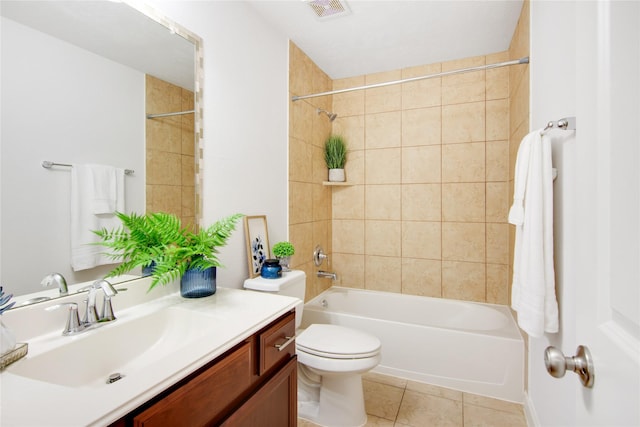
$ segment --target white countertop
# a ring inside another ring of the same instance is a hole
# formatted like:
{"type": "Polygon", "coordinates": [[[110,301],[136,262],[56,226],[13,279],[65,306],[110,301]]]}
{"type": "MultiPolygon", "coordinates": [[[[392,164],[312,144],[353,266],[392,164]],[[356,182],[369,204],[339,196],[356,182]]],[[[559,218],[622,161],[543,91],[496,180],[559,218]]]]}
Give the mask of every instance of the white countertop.
{"type": "MultiPolygon", "coordinates": [[[[125,376],[115,383],[82,387],[67,387],[12,374],[10,365],[0,375],[0,423],[3,427],[24,426],[103,426],[115,421],[178,381],[212,360],[293,308],[299,303],[299,299],[265,293],[218,287],[215,295],[205,298],[187,299],[174,292],[141,304],[118,310],[117,299],[114,299],[114,311],[121,325],[140,315],[141,310],[151,313],[169,307],[201,313],[211,319],[210,323],[201,325],[208,330],[201,338],[190,342],[178,352],[157,360],[137,370],[135,375],[125,376]]],[[[110,326],[109,324],[73,337],[61,337],[64,322],[56,325],[57,331],[44,333],[38,336],[30,336],[25,332],[18,333],[18,342],[27,335],[29,346],[27,359],[65,344],[65,340],[81,339],[86,334],[98,334],[110,326]]],[[[68,361],[70,365],[82,363],[83,358],[92,358],[90,354],[77,354],[77,359],[68,361]]],[[[45,309],[30,306],[31,313],[41,312],[45,309]]],[[[18,360],[14,365],[20,364],[24,360],[18,360]]]]}

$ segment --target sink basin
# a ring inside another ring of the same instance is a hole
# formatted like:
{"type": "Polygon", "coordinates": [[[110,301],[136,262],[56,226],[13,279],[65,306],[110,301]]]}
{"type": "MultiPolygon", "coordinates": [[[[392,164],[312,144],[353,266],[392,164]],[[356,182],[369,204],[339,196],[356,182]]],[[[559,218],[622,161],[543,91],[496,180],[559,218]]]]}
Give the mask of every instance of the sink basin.
{"type": "Polygon", "coordinates": [[[167,308],[151,314],[125,322],[115,322],[73,337],[62,337],[70,342],[44,353],[22,359],[6,369],[8,372],[31,379],[69,387],[105,387],[111,374],[119,373],[124,377],[130,375],[154,362],[162,359],[207,334],[207,328],[203,326],[212,322],[212,317],[187,310],[172,308],[167,308]]]}

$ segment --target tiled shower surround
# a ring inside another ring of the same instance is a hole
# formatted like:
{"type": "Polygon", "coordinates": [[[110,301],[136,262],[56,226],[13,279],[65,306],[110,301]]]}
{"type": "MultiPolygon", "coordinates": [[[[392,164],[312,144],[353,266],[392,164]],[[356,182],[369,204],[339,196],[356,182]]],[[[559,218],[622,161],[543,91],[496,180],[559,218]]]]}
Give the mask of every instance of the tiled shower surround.
{"type": "MultiPolygon", "coordinates": [[[[336,285],[419,295],[504,304],[509,304],[510,262],[510,227],[507,222],[513,179],[513,165],[519,142],[528,128],[528,65],[518,65],[290,102],[289,216],[290,238],[299,252],[292,261],[294,267],[305,270],[310,278],[307,299],[332,285],[330,280],[316,278],[310,255],[318,242],[329,253],[331,263],[320,268],[338,273],[336,285]],[[322,143],[331,132],[345,136],[349,150],[346,168],[347,186],[325,186],[327,172],[322,155],[322,143]],[[317,115],[317,107],[339,114],[333,124],[323,115],[317,115]]],[[[390,81],[495,63],[527,56],[529,30],[519,23],[510,51],[350,78],[331,80],[294,44],[290,44],[290,95],[300,95],[390,81]]],[[[529,13],[526,1],[522,16],[529,13]]]]}
{"type": "MultiPolygon", "coordinates": [[[[146,212],[160,211],[171,213],[180,217],[184,225],[195,224],[195,192],[194,169],[195,165],[194,118],[193,113],[146,120],[146,212]]],[[[194,109],[194,94],[188,90],[151,76],[146,75],[146,114],[186,111],[194,109]]]]}

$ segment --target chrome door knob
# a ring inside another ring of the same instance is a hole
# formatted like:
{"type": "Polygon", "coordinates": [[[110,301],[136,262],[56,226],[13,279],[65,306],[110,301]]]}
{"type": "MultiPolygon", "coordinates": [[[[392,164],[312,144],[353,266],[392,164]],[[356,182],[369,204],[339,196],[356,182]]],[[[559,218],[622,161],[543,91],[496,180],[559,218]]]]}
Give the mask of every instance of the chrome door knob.
{"type": "Polygon", "coordinates": [[[550,345],[545,351],[544,358],[546,368],[549,374],[556,378],[562,378],[568,369],[579,375],[584,387],[591,388],[594,382],[594,369],[592,357],[587,347],[583,346],[578,346],[576,355],[572,357],[565,357],[563,352],[550,345]]]}

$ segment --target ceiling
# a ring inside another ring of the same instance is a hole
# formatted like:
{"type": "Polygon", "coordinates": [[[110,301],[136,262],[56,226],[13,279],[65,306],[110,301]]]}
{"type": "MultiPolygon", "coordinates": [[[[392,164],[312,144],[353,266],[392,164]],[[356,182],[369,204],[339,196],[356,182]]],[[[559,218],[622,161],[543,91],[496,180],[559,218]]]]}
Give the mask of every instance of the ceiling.
{"type": "MultiPolygon", "coordinates": [[[[248,0],[249,4],[268,22],[289,38],[313,60],[330,78],[335,79],[392,70],[407,67],[488,54],[507,50],[515,29],[522,6],[522,0],[397,0],[393,1],[351,0],[344,2],[350,12],[319,19],[306,0],[248,0]]],[[[317,3],[330,0],[316,0],[317,3]]]]}
{"type": "Polygon", "coordinates": [[[113,1],[23,1],[1,0],[0,5],[0,15],[104,57],[193,91],[195,85],[194,76],[195,47],[192,43],[124,3],[113,1]]]}

